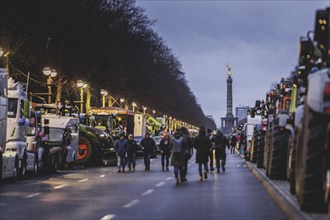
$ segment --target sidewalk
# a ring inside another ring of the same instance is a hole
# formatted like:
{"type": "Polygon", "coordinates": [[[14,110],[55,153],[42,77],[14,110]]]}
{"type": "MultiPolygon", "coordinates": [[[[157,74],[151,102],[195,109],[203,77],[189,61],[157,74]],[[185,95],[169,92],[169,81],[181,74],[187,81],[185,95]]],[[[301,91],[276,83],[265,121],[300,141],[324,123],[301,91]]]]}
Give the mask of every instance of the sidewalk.
{"type": "Polygon", "coordinates": [[[327,220],[327,214],[312,213],[308,213],[301,211],[296,198],[295,195],[291,195],[289,187],[289,182],[285,180],[270,180],[266,175],[264,169],[260,169],[254,164],[249,161],[245,161],[246,165],[261,183],[270,195],[283,211],[289,219],[294,220],[304,220],[302,219],[311,220],[327,220]]]}

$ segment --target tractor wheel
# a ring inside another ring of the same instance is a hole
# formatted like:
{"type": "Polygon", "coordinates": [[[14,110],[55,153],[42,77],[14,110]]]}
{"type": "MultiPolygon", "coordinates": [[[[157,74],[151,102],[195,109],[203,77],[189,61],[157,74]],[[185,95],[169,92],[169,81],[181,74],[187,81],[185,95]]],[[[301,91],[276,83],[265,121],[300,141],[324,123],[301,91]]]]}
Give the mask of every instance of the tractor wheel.
{"type": "Polygon", "coordinates": [[[259,168],[263,168],[264,156],[265,140],[265,132],[261,131],[260,133],[260,137],[258,149],[257,154],[258,154],[257,159],[257,167],[259,168]]]}
{"type": "Polygon", "coordinates": [[[21,180],[25,178],[26,178],[27,172],[26,173],[27,165],[27,154],[28,153],[24,152],[23,157],[21,161],[21,167],[18,167],[18,179],[21,180]]]}
{"type": "Polygon", "coordinates": [[[258,137],[259,137],[258,133],[260,132],[254,132],[253,138],[252,141],[253,141],[252,146],[253,146],[251,150],[251,157],[250,155],[251,161],[252,163],[256,163],[257,159],[257,153],[259,146],[259,142],[258,137]]]}
{"type": "Polygon", "coordinates": [[[89,139],[83,136],[79,136],[78,154],[78,160],[75,162],[78,164],[84,165],[88,163],[90,159],[91,158],[93,149],[92,144],[89,139]]]}
{"type": "Polygon", "coordinates": [[[295,141],[297,138],[296,134],[294,140],[292,136],[293,135],[289,135],[288,144],[288,151],[287,170],[287,178],[289,182],[290,186],[290,193],[294,195],[295,193],[295,141]]]}
{"type": "Polygon", "coordinates": [[[325,146],[324,144],[325,153],[323,157],[324,164],[323,162],[324,169],[323,176],[324,184],[323,182],[324,196],[324,201],[328,202],[327,203],[328,211],[328,219],[330,219],[330,192],[328,184],[328,178],[330,178],[326,175],[330,175],[327,173],[330,172],[330,122],[328,125],[326,139],[325,146]]]}
{"type": "Polygon", "coordinates": [[[303,141],[300,147],[301,148],[300,152],[301,158],[299,170],[299,177],[296,182],[296,190],[298,203],[303,211],[312,212],[324,212],[326,209],[326,205],[324,201],[323,178],[323,157],[325,153],[324,147],[327,127],[329,122],[329,117],[326,117],[313,111],[305,104],[303,123],[303,141]]]}
{"type": "Polygon", "coordinates": [[[278,125],[278,120],[276,120],[274,124],[272,143],[271,154],[270,152],[269,171],[269,178],[272,179],[277,179],[282,180],[286,179],[287,159],[288,145],[289,133],[285,131],[281,131],[279,126],[278,125]]]}
{"type": "Polygon", "coordinates": [[[264,155],[264,165],[266,173],[266,176],[269,177],[269,171],[270,155],[272,147],[272,143],[273,129],[273,122],[270,122],[269,125],[266,136],[265,148],[266,147],[264,155]]]}
{"type": "Polygon", "coordinates": [[[32,176],[34,177],[38,176],[38,166],[39,168],[38,163],[38,155],[39,154],[35,153],[34,160],[33,169],[31,173],[32,176]]]}

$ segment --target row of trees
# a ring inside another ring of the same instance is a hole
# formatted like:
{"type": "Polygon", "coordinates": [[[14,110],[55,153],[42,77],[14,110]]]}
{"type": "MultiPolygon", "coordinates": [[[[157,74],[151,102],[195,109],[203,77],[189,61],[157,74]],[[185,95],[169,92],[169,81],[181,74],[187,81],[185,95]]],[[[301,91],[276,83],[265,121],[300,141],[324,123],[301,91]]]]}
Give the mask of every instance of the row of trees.
{"type": "Polygon", "coordinates": [[[57,69],[59,75],[55,80],[58,90],[56,99],[79,100],[75,81],[81,79],[88,82],[92,88],[93,100],[92,105],[99,106],[101,98],[99,92],[101,88],[107,89],[113,96],[122,97],[140,103],[166,114],[195,125],[202,125],[213,129],[217,128],[214,121],[206,117],[188,85],[180,62],[171,49],[165,44],[163,39],[152,29],[153,22],[144,14],[144,9],[136,5],[134,0],[89,0],[45,1],[41,0],[27,1],[5,1],[1,3],[1,24],[0,45],[5,51],[10,51],[9,64],[11,75],[20,80],[26,80],[26,73],[30,71],[32,80],[29,87],[31,92],[45,90],[46,79],[41,72],[44,66],[50,66],[57,69]]]}

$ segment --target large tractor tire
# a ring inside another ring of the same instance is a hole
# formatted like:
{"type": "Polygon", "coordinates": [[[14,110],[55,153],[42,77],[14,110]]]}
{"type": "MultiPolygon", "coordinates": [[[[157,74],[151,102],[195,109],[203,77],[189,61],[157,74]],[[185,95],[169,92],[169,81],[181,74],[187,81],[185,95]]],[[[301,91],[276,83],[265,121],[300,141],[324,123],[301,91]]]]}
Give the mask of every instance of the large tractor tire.
{"type": "Polygon", "coordinates": [[[21,180],[25,179],[27,175],[27,154],[28,153],[24,152],[23,157],[21,161],[21,165],[18,170],[18,179],[21,180]]]}
{"type": "MultiPolygon", "coordinates": [[[[294,195],[295,193],[295,168],[296,164],[295,157],[296,152],[295,147],[297,138],[297,134],[295,134],[295,136],[293,139],[292,135],[289,135],[288,144],[288,151],[287,170],[287,178],[289,182],[290,186],[290,193],[294,195]]],[[[296,133],[298,132],[294,132],[296,133]]]]}
{"type": "Polygon", "coordinates": [[[266,137],[265,147],[264,158],[264,164],[266,175],[267,176],[269,176],[269,168],[270,154],[272,146],[273,127],[273,122],[270,122],[268,126],[266,137]]]}
{"type": "Polygon", "coordinates": [[[272,144],[269,161],[269,178],[272,179],[282,180],[286,179],[287,163],[287,158],[289,134],[285,131],[281,131],[279,126],[278,125],[278,121],[277,119],[274,123],[273,135],[272,140],[272,144]]]}
{"type": "Polygon", "coordinates": [[[87,165],[87,164],[91,158],[93,150],[93,147],[91,141],[87,138],[83,136],[79,136],[78,154],[78,161],[77,159],[76,163],[82,165],[87,165]]]}
{"type": "Polygon", "coordinates": [[[330,178],[326,175],[330,175],[327,173],[330,172],[330,124],[329,122],[327,130],[326,141],[324,146],[325,152],[323,159],[324,163],[324,171],[325,171],[323,176],[324,184],[323,182],[324,192],[324,201],[328,202],[327,203],[328,211],[328,219],[330,219],[330,190],[328,184],[328,178],[330,178]]]}
{"type": "Polygon", "coordinates": [[[264,131],[260,131],[259,137],[260,137],[258,146],[257,157],[257,163],[256,163],[258,168],[263,168],[264,166],[263,167],[264,160],[264,156],[265,140],[265,133],[264,131]]]}
{"type": "Polygon", "coordinates": [[[259,141],[258,137],[259,137],[258,133],[260,132],[256,131],[255,131],[253,135],[252,144],[250,159],[252,163],[256,163],[257,159],[257,153],[259,145],[259,141]]]}
{"type": "Polygon", "coordinates": [[[324,147],[327,127],[329,122],[329,118],[315,112],[305,105],[303,123],[303,143],[298,147],[299,151],[298,159],[299,155],[301,158],[297,167],[296,191],[298,203],[303,211],[312,212],[322,212],[326,211],[326,204],[324,201],[323,178],[324,175],[323,158],[325,151],[324,147]]]}

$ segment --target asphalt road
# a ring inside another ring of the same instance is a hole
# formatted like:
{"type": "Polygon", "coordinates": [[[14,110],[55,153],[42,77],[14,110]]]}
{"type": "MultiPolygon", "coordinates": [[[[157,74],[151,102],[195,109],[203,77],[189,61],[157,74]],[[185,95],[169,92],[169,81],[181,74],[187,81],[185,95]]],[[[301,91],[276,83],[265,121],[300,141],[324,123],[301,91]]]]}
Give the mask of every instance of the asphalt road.
{"type": "Polygon", "coordinates": [[[243,161],[235,155],[227,153],[227,160],[226,173],[211,173],[206,181],[199,181],[197,166],[194,162],[194,155],[189,164],[188,182],[179,185],[175,184],[172,167],[168,171],[161,171],[160,158],[153,159],[151,165],[151,171],[144,171],[143,159],[138,159],[138,164],[135,172],[125,173],[117,173],[116,167],[79,168],[72,170],[59,172],[55,174],[26,180],[15,183],[9,183],[0,186],[0,219],[97,219],[219,219],[288,219],[270,197],[262,186],[245,165],[243,161]]]}

